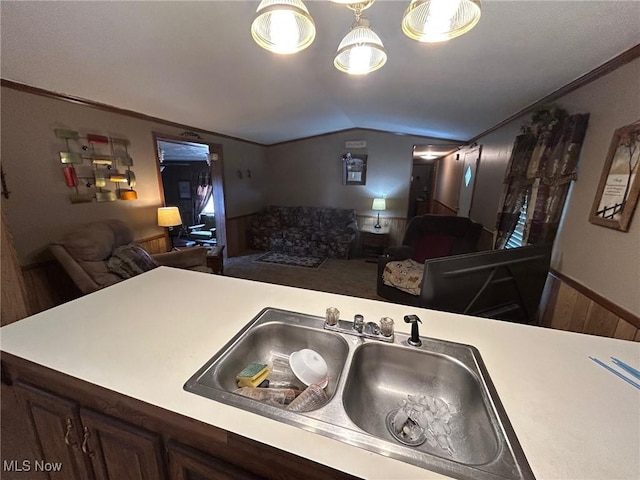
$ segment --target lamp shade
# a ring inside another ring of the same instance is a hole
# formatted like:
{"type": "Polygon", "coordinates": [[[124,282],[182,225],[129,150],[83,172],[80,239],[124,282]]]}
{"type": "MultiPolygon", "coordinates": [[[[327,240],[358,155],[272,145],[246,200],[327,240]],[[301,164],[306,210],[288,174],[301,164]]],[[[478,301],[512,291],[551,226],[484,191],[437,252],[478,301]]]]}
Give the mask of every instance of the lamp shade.
{"type": "Polygon", "coordinates": [[[182,221],[178,207],[159,207],[157,214],[158,226],[165,227],[171,227],[181,225],[182,221]]]}
{"type": "Polygon", "coordinates": [[[387,55],[381,40],[377,34],[371,30],[368,20],[360,17],[356,22],[348,34],[344,37],[339,46],[334,59],[334,66],[339,70],[349,74],[358,75],[368,74],[382,67],[387,62],[387,55]]]}
{"type": "Polygon", "coordinates": [[[481,0],[412,0],[402,19],[402,30],[410,38],[423,42],[442,42],[459,36],[471,30],[479,21],[481,14],[481,0]]]}
{"type": "Polygon", "coordinates": [[[386,199],[384,198],[373,198],[372,210],[377,210],[379,211],[386,210],[386,199]]]}
{"type": "Polygon", "coordinates": [[[258,45],[273,53],[284,54],[290,54],[298,52],[306,48],[313,42],[316,33],[315,24],[302,0],[262,0],[257,9],[257,16],[251,26],[251,33],[254,40],[258,45]]]}

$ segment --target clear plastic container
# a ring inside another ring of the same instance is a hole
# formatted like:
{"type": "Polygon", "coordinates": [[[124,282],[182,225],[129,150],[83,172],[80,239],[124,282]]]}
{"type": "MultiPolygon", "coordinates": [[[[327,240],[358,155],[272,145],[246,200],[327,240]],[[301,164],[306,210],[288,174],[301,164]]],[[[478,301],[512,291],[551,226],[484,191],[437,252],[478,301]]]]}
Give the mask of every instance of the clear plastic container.
{"type": "Polygon", "coordinates": [[[297,392],[292,389],[270,388],[263,388],[243,387],[234,391],[236,394],[259,401],[275,406],[280,406],[280,407],[288,405],[296,398],[297,392]]]}
{"type": "Polygon", "coordinates": [[[326,404],[329,399],[323,388],[317,384],[313,384],[308,387],[288,405],[287,410],[297,412],[306,412],[318,409],[326,404]]]}

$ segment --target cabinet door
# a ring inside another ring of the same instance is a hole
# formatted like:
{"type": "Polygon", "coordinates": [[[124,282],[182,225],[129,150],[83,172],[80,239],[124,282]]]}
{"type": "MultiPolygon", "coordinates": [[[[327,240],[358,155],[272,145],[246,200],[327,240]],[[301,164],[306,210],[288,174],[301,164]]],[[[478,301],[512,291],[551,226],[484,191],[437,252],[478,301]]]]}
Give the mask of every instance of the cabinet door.
{"type": "Polygon", "coordinates": [[[262,480],[263,477],[257,476],[236,466],[186,446],[174,441],[170,441],[167,446],[168,451],[171,476],[171,480],[262,480]]]}
{"type": "Polygon", "coordinates": [[[165,471],[163,462],[161,441],[159,436],[102,414],[81,408],[80,412],[83,428],[83,436],[82,449],[91,459],[94,473],[96,480],[160,480],[165,478],[165,471]]]}
{"type": "Polygon", "coordinates": [[[22,382],[18,381],[14,385],[16,396],[25,409],[34,452],[37,458],[29,459],[29,470],[45,472],[49,479],[53,480],[57,479],[64,480],[72,479],[83,480],[92,478],[88,458],[81,452],[81,424],[78,405],[70,400],[63,398],[22,382]]]}

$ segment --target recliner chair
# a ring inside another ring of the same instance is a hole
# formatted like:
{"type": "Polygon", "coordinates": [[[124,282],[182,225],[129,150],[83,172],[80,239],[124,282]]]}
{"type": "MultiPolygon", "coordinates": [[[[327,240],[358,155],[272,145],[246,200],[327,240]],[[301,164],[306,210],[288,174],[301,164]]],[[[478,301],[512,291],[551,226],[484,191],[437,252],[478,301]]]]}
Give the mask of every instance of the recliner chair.
{"type": "MultiPolygon", "coordinates": [[[[126,223],[120,220],[111,219],[89,223],[67,234],[60,240],[50,245],[50,249],[54,256],[60,263],[83,294],[89,293],[119,282],[127,278],[119,275],[109,268],[109,260],[117,248],[133,243],[133,232],[126,223]]],[[[146,256],[154,266],[161,265],[212,273],[206,264],[207,249],[203,247],[195,247],[184,250],[152,255],[139,249],[142,257],[146,256]]],[[[145,257],[140,262],[144,263],[145,257]]]]}
{"type": "Polygon", "coordinates": [[[401,246],[389,247],[378,260],[377,287],[377,294],[395,303],[420,306],[420,295],[415,295],[384,283],[383,275],[388,262],[412,259],[422,265],[428,259],[473,252],[477,251],[477,245],[483,226],[470,220],[466,217],[428,214],[412,218],[407,227],[401,246]]]}

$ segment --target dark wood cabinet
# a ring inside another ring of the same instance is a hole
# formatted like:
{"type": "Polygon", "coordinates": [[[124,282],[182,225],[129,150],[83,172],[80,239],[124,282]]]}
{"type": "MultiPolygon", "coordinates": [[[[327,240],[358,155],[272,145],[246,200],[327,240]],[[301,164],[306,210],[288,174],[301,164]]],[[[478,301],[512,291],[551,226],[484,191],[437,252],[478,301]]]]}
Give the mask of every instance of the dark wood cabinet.
{"type": "Polygon", "coordinates": [[[47,473],[50,479],[79,480],[93,479],[98,480],[139,480],[148,479],[161,480],[166,478],[162,456],[162,445],[160,437],[107,416],[90,410],[80,408],[76,402],[48,392],[29,384],[19,382],[15,385],[17,397],[25,408],[37,457],[29,467],[35,471],[42,471],[46,468],[52,470],[47,473]],[[35,465],[36,461],[41,462],[40,466],[35,465]]]}
{"type": "Polygon", "coordinates": [[[23,466],[35,471],[39,467],[31,462],[40,461],[47,462],[53,470],[47,473],[49,479],[72,480],[84,480],[93,478],[88,457],[81,451],[82,435],[82,429],[78,405],[72,401],[44,391],[29,384],[18,382],[14,387],[19,402],[24,406],[34,452],[37,458],[28,460],[29,464],[23,466]]]}
{"type": "Polygon", "coordinates": [[[14,388],[20,409],[18,415],[25,416],[31,434],[34,453],[39,461],[62,465],[59,471],[47,473],[49,480],[263,480],[353,480],[355,477],[301,457],[215,427],[38,365],[3,352],[2,357],[3,388],[14,388]]]}
{"type": "Polygon", "coordinates": [[[377,259],[378,256],[383,254],[386,248],[389,246],[390,242],[389,227],[382,227],[378,230],[373,227],[367,226],[359,229],[361,255],[366,258],[373,259],[377,259]]]}
{"type": "Polygon", "coordinates": [[[173,480],[264,480],[264,477],[257,476],[245,470],[239,468],[225,461],[206,454],[175,441],[170,441],[167,446],[171,478],[173,480]]]}
{"type": "Polygon", "coordinates": [[[159,436],[119,421],[108,416],[81,408],[81,416],[83,428],[83,437],[82,450],[91,459],[95,480],[127,480],[162,479],[166,478],[162,456],[162,443],[159,436]]]}

